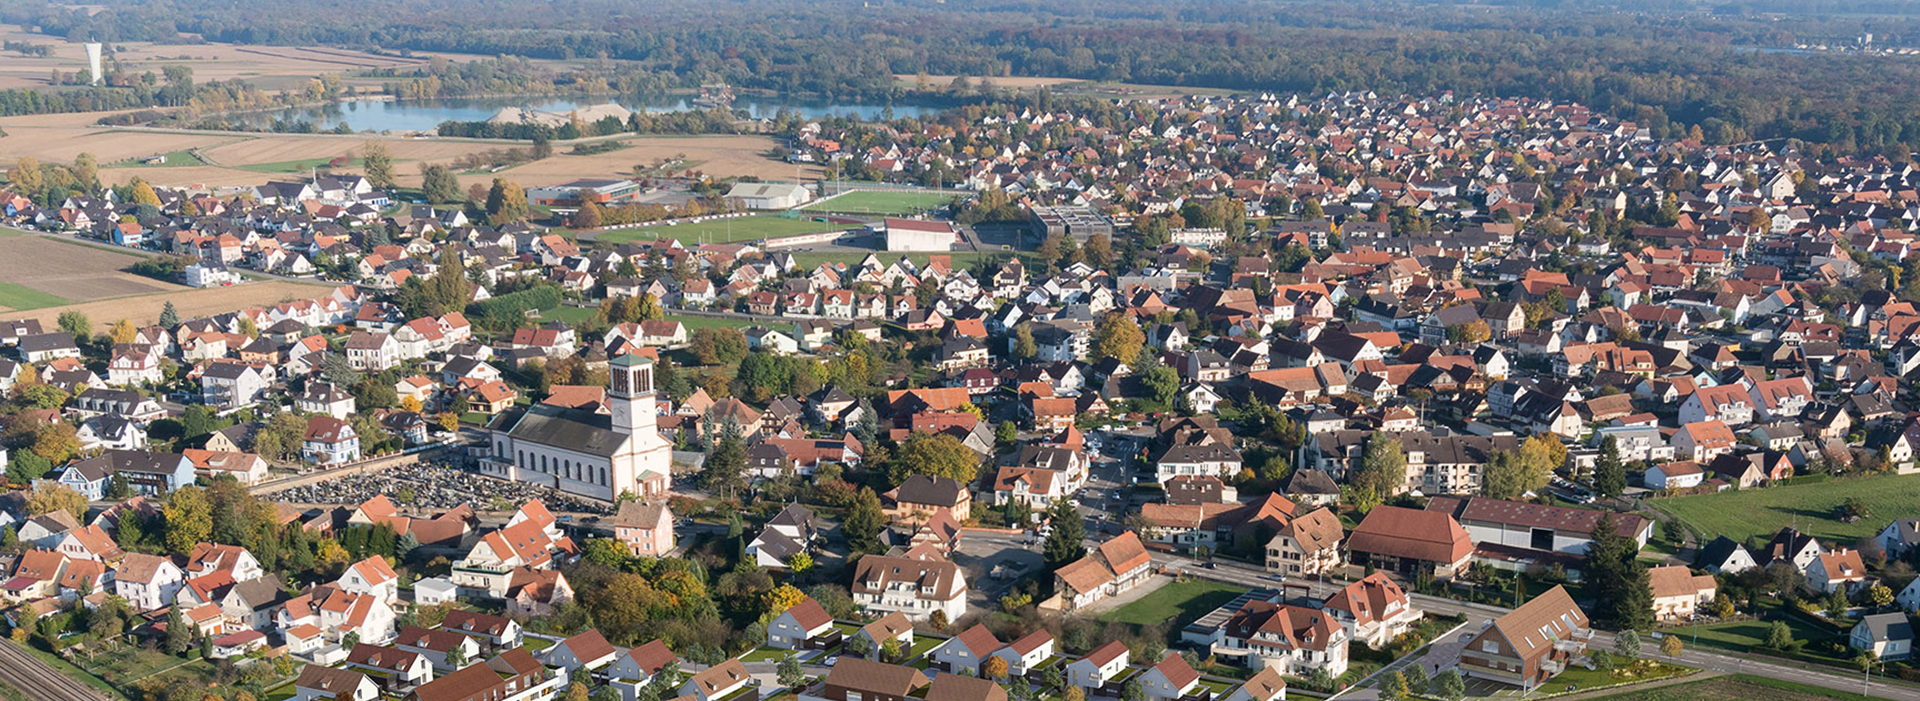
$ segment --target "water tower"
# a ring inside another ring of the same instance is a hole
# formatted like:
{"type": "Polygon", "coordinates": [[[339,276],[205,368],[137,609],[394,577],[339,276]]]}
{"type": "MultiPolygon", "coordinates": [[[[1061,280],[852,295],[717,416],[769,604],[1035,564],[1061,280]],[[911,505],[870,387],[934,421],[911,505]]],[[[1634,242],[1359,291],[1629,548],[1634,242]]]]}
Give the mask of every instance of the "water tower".
{"type": "Polygon", "coordinates": [[[102,54],[103,44],[95,42],[85,44],[90,74],[90,84],[97,85],[101,84],[103,77],[102,54]]]}

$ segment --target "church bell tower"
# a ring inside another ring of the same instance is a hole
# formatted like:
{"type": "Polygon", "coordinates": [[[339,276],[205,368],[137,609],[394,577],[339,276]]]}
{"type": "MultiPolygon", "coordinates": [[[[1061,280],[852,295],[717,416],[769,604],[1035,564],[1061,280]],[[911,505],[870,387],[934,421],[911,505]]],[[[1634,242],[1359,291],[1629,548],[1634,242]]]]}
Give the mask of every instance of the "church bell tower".
{"type": "Polygon", "coordinates": [[[654,392],[652,359],[636,354],[626,354],[613,359],[609,362],[610,375],[609,408],[611,415],[611,427],[618,432],[646,437],[657,435],[657,411],[654,392]]]}

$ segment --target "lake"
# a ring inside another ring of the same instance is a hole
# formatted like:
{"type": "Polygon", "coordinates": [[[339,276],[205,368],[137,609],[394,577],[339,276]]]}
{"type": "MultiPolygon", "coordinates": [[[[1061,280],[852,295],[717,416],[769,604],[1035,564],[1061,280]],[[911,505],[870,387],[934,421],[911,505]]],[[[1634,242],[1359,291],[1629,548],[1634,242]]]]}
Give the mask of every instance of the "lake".
{"type": "MultiPolygon", "coordinates": [[[[431,132],[445,121],[485,121],[503,108],[516,107],[545,112],[565,112],[576,108],[613,102],[631,110],[645,109],[649,114],[705,109],[692,104],[692,96],[664,96],[647,101],[625,98],[514,98],[450,99],[419,101],[346,101],[326,106],[294,108],[232,116],[237,120],[261,124],[269,123],[276,118],[289,121],[304,120],[314,123],[319,130],[330,130],[343,123],[355,131],[431,132]]],[[[789,108],[806,118],[853,115],[869,120],[882,118],[887,106],[878,104],[849,104],[809,101],[777,97],[761,98],[741,97],[732,102],[732,108],[754,119],[773,118],[781,108],[789,108]]],[[[895,117],[916,116],[937,111],[942,108],[910,105],[893,105],[895,117]]]]}

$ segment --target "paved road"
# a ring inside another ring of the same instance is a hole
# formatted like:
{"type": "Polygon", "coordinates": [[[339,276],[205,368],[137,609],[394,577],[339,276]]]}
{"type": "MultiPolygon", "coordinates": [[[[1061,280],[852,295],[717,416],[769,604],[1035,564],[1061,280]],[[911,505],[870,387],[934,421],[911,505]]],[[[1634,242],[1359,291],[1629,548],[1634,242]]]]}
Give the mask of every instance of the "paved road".
{"type": "MultiPolygon", "coordinates": [[[[1843,674],[1801,663],[1762,657],[1747,657],[1689,647],[1679,658],[1678,663],[1716,672],[1753,675],[1851,693],[1865,693],[1870,696],[1903,701],[1920,701],[1920,688],[1882,681],[1877,675],[1863,685],[1862,675],[1843,674]]],[[[1275,588],[1279,582],[1268,578],[1264,570],[1235,562],[1217,561],[1212,569],[1200,567],[1188,558],[1156,552],[1153,560],[1160,565],[1176,565],[1192,576],[1244,586],[1275,588]]],[[[1509,608],[1463,602],[1420,594],[1412,594],[1413,603],[1424,610],[1441,614],[1467,616],[1469,621],[1462,634],[1478,632],[1482,623],[1504,614],[1509,608]]],[[[1611,649],[1614,643],[1611,632],[1596,630],[1589,649],[1611,649]]],[[[1319,597],[1330,595],[1341,583],[1310,582],[1312,596],[1319,597]]],[[[1651,636],[1643,636],[1642,655],[1665,660],[1651,636]]],[[[1372,697],[1355,692],[1343,695],[1343,699],[1363,699],[1372,697]]],[[[1671,632],[1690,642],[1683,628],[1671,632]]]]}

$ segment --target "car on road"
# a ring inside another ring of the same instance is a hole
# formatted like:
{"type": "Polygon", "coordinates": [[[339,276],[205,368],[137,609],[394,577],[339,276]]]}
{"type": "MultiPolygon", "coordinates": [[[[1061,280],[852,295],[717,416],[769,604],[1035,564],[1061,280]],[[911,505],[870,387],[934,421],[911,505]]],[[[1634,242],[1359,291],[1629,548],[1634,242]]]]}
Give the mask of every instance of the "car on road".
{"type": "Polygon", "coordinates": [[[834,666],[838,659],[838,655],[826,658],[823,662],[822,666],[830,667],[834,666]]]}

